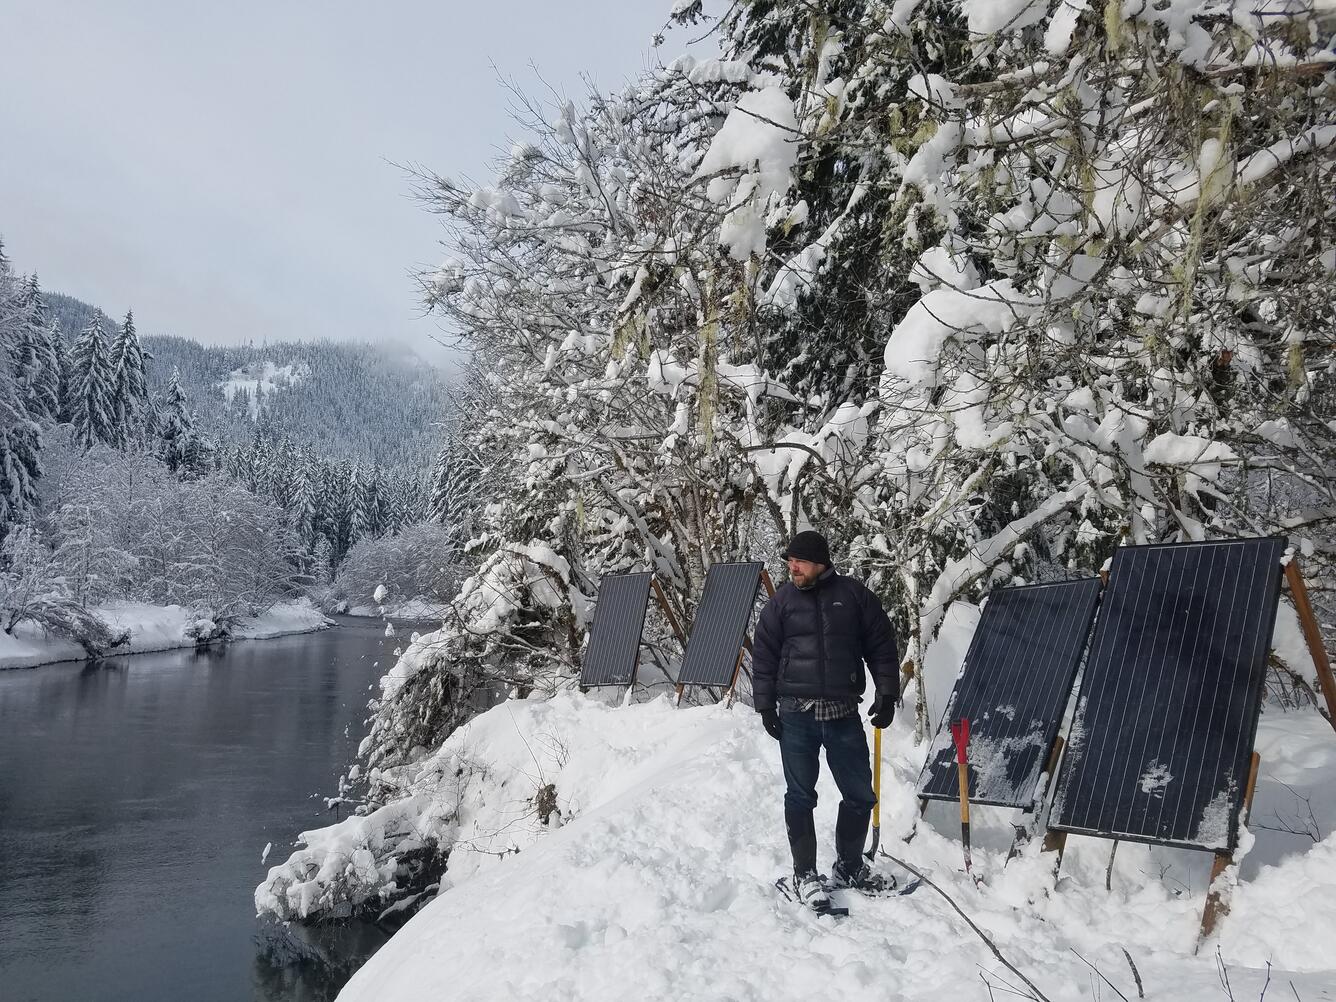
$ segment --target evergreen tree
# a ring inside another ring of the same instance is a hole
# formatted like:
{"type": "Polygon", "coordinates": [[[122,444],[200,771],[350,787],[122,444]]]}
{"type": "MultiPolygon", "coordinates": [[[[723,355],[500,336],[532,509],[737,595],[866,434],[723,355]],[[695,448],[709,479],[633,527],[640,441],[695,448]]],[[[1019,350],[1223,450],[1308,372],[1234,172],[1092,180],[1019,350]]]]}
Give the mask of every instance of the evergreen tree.
{"type": "Polygon", "coordinates": [[[47,307],[36,275],[31,275],[24,291],[29,324],[23,350],[24,383],[26,402],[30,414],[34,419],[44,422],[53,422],[58,419],[60,408],[60,389],[65,358],[63,338],[47,307]]]}
{"type": "Polygon", "coordinates": [[[200,448],[193,418],[188,409],[186,397],[180,385],[179,374],[174,368],[165,398],[159,411],[158,434],[160,442],[158,454],[171,471],[182,477],[199,472],[200,448]]]}
{"type": "Polygon", "coordinates": [[[356,538],[374,538],[382,534],[385,524],[381,493],[382,489],[380,471],[374,467],[368,474],[358,476],[359,471],[355,467],[353,480],[350,486],[353,505],[353,527],[356,538]]]}
{"type": "Polygon", "coordinates": [[[55,421],[67,424],[70,420],[70,406],[72,398],[70,347],[59,319],[52,319],[50,345],[55,359],[56,385],[55,394],[56,400],[55,421]]]}
{"type": "Polygon", "coordinates": [[[24,295],[0,243],[0,539],[4,536],[9,526],[27,517],[36,503],[36,483],[41,474],[41,429],[27,409],[23,381],[23,340],[29,327],[29,315],[24,295]]]}
{"type": "Polygon", "coordinates": [[[367,477],[362,473],[361,463],[354,463],[348,480],[347,491],[347,508],[351,532],[350,544],[369,534],[371,517],[367,504],[367,477]]]}
{"type": "Polygon", "coordinates": [[[76,440],[87,449],[97,442],[115,446],[122,442],[114,401],[114,372],[105,334],[100,319],[95,317],[76,342],[71,355],[71,381],[70,421],[74,425],[76,440]]]}
{"type": "Polygon", "coordinates": [[[307,552],[315,552],[323,520],[321,480],[320,472],[309,449],[304,452],[300,460],[294,501],[291,509],[298,535],[307,552]]]}
{"type": "Polygon", "coordinates": [[[461,560],[465,546],[473,534],[480,509],[485,502],[482,466],[476,452],[457,431],[449,437],[433,468],[430,493],[427,503],[426,518],[441,524],[447,529],[452,546],[451,560],[461,560]]]}
{"type": "Polygon", "coordinates": [[[113,372],[112,397],[118,443],[121,447],[141,440],[151,417],[151,407],[147,389],[146,356],[142,349],[133,320],[132,311],[128,311],[111,348],[111,364],[113,372]]]}
{"type": "Polygon", "coordinates": [[[329,465],[325,468],[324,491],[326,502],[326,518],[325,533],[331,545],[331,565],[336,567],[351,546],[354,540],[350,499],[350,487],[354,473],[347,462],[329,465]]]}

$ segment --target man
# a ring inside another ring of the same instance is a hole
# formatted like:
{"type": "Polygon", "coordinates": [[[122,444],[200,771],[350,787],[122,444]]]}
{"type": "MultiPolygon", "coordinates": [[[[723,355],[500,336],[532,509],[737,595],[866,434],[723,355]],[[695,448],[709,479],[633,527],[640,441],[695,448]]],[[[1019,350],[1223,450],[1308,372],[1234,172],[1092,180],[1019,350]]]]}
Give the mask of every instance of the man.
{"type": "Polygon", "coordinates": [[[816,866],[817,843],[813,817],[821,747],[842,797],[835,832],[836,859],[832,871],[831,885],[873,892],[889,888],[888,881],[868,868],[862,854],[876,797],[872,787],[868,744],[857,710],[870,671],[876,692],[869,714],[873,727],[883,728],[891,724],[899,689],[898,653],[890,622],[879,600],[864,584],[835,572],[826,539],[815,531],[797,533],[784,551],[791,580],[780,588],[763,609],[756,629],[753,656],[753,701],[767,732],[779,742],[785,780],[785,823],[793,858],[795,894],[816,909],[829,904],[829,897],[816,866]]]}

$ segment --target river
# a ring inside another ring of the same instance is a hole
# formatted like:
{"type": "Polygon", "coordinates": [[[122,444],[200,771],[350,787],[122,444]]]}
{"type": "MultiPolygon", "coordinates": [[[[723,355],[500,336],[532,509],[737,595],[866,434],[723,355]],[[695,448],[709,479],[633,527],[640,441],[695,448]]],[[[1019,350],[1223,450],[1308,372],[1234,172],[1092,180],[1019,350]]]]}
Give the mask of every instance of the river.
{"type": "Polygon", "coordinates": [[[392,661],[396,639],[385,638],[381,622],[345,619],[334,629],[305,635],[239,643],[204,653],[181,651],[0,672],[0,993],[5,1002],[312,1000],[331,999],[356,965],[384,940],[376,929],[359,925],[314,937],[314,948],[350,960],[339,970],[309,961],[312,952],[279,927],[257,922],[251,894],[268,867],[285,859],[297,832],[333,822],[321,797],[334,795],[339,774],[351,763],[365,726],[369,688],[392,661]],[[260,858],[268,842],[274,845],[267,865],[260,858]]]}

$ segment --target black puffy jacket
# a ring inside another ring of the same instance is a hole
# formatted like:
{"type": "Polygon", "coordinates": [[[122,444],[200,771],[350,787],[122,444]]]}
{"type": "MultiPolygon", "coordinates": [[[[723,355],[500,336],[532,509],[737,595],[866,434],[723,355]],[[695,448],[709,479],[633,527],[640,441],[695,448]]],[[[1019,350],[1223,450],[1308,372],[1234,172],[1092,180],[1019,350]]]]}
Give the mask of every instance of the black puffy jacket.
{"type": "Polygon", "coordinates": [[[791,583],[783,584],[763,609],[755,631],[753,657],[753,694],[756,711],[775,709],[779,697],[789,696],[807,699],[840,699],[860,696],[865,691],[865,669],[872,674],[876,694],[899,694],[899,670],[897,646],[888,617],[877,597],[863,584],[829,569],[809,589],[800,589],[791,583]]]}

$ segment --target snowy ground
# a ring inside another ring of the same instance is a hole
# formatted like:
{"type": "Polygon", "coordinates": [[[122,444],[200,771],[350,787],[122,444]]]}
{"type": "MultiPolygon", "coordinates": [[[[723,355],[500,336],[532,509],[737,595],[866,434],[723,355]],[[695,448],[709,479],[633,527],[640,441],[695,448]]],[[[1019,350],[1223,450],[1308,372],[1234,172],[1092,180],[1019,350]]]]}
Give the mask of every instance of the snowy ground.
{"type": "Polygon", "coordinates": [[[251,419],[257,419],[262,397],[267,398],[280,389],[294,386],[309,376],[309,367],[301,363],[292,363],[280,366],[268,360],[254,363],[232,371],[225,380],[217,384],[225,399],[230,403],[238,392],[243,390],[252,395],[249,403],[251,419]]]}
{"type": "MultiPolygon", "coordinates": [[[[130,645],[116,650],[115,655],[193,647],[195,642],[184,631],[197,619],[184,607],[121,602],[94,609],[97,615],[118,630],[129,629],[131,633],[130,645]]],[[[0,669],[28,667],[62,661],[82,660],[87,657],[82,648],[68,640],[46,636],[32,624],[20,624],[14,637],[0,632],[0,669]]],[[[261,639],[322,629],[330,623],[306,597],[278,604],[259,616],[242,621],[234,632],[233,639],[261,639]]]]}
{"type": "MultiPolygon", "coordinates": [[[[486,712],[451,737],[427,766],[437,785],[410,807],[418,820],[456,814],[447,887],[353,978],[340,997],[345,1002],[457,999],[695,999],[776,1000],[812,998],[983,999],[1005,997],[1018,980],[932,889],[879,901],[852,900],[849,919],[815,918],[776,898],[770,883],[787,868],[777,749],[746,706],[673,709],[666,698],[625,707],[568,692],[550,700],[511,701],[486,712]],[[543,826],[534,799],[551,783],[565,823],[543,826]]],[[[1220,935],[1194,954],[1209,856],[1123,844],[1117,853],[1110,892],[1104,886],[1109,842],[1072,838],[1059,881],[1033,852],[1003,868],[1013,813],[977,811],[975,864],[988,881],[976,890],[962,873],[954,811],[934,805],[910,845],[903,842],[917,812],[912,785],[923,757],[900,719],[888,734],[883,796],[883,847],[928,872],[996,943],[1001,952],[1051,1000],[1117,998],[1083,957],[1130,999],[1137,995],[1124,947],[1137,965],[1148,1000],[1223,1001],[1222,963],[1235,999],[1258,999],[1269,971],[1274,998],[1336,1000],[1336,835],[1336,733],[1314,713],[1266,714],[1257,745],[1264,758],[1254,825],[1294,818],[1294,796],[1310,796],[1323,841],[1261,829],[1220,935]]],[[[311,836],[328,865],[349,860],[361,818],[311,836]]],[[[818,825],[829,838],[838,796],[825,776],[818,825]]]]}

